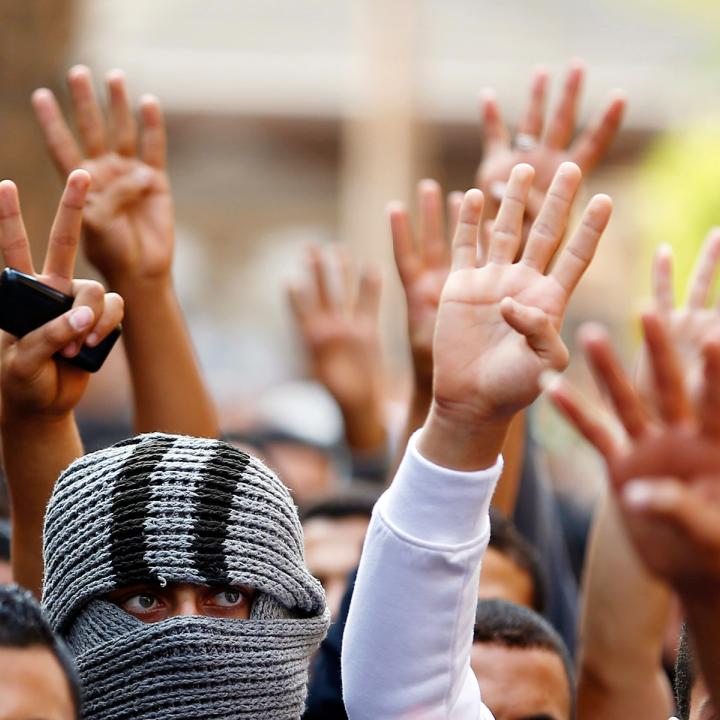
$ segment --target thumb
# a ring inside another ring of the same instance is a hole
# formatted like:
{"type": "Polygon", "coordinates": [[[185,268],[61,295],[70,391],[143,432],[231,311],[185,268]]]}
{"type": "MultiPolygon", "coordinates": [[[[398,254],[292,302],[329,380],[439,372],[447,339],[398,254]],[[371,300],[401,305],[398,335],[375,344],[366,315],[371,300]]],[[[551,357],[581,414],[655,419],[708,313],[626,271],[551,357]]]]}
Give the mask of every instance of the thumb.
{"type": "Polygon", "coordinates": [[[569,354],[556,329],[545,312],[539,308],[522,305],[510,297],[506,297],[501,301],[500,310],[503,318],[514,330],[524,336],[529,346],[550,369],[563,370],[567,366],[569,359],[569,354]]]}
{"type": "Polygon", "coordinates": [[[93,310],[87,306],[78,306],[22,337],[15,342],[16,358],[14,365],[14,374],[21,379],[28,379],[36,376],[48,360],[71,342],[82,336],[92,325],[95,319],[93,310]]]}
{"type": "Polygon", "coordinates": [[[142,166],[129,173],[120,176],[111,181],[102,191],[89,193],[87,201],[87,208],[86,215],[91,222],[103,222],[115,216],[123,206],[133,203],[150,188],[154,179],[154,173],[152,169],[142,166]]]}

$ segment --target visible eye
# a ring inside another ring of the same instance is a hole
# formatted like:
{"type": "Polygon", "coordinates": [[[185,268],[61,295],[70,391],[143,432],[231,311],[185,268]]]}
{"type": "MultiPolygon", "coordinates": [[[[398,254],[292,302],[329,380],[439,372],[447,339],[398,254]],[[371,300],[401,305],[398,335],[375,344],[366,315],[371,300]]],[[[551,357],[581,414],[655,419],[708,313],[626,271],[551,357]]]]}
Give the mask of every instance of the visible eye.
{"type": "Polygon", "coordinates": [[[230,587],[217,592],[212,598],[214,604],[220,607],[227,608],[236,607],[246,602],[247,599],[245,595],[240,589],[230,587]]]}
{"type": "Polygon", "coordinates": [[[154,595],[146,593],[140,593],[124,599],[121,605],[122,609],[130,613],[135,614],[151,613],[160,608],[160,600],[154,595]]]}

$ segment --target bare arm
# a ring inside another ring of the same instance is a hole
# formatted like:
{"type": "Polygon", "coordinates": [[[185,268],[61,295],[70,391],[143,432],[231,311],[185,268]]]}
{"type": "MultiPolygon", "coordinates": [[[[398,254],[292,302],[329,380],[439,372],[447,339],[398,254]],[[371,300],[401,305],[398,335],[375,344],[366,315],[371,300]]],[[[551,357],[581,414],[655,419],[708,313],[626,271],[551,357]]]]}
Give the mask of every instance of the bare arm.
{"type": "Polygon", "coordinates": [[[644,717],[665,720],[672,713],[672,696],[669,684],[661,664],[662,644],[669,616],[671,594],[667,586],[649,574],[631,544],[611,498],[604,497],[596,513],[586,560],[580,632],[577,714],[578,720],[613,720],[620,717],[644,717]]]}
{"type": "Polygon", "coordinates": [[[70,174],[51,234],[43,273],[35,273],[21,216],[16,188],[9,180],[0,184],[0,246],[5,264],[31,275],[60,291],[75,296],[74,309],[19,339],[4,333],[2,339],[0,388],[2,395],[1,432],[5,471],[10,490],[13,526],[12,561],[14,579],[39,596],[43,577],[42,537],[45,509],[56,480],[61,471],[83,452],[72,411],[82,397],[88,381],[88,373],[57,359],[56,352],[68,357],[76,355],[84,343],[97,344],[121,322],[123,309],[122,299],[95,282],[72,280],[75,256],[79,241],[82,209],[90,180],[84,170],[70,174]]]}
{"type": "Polygon", "coordinates": [[[53,159],[63,175],[75,167],[85,168],[93,179],[84,216],[85,253],[111,286],[125,298],[127,309],[124,330],[124,341],[133,387],[135,426],[137,432],[159,431],[213,437],[219,434],[217,413],[201,372],[174,288],[171,270],[174,245],[173,207],[166,167],[166,133],[158,100],[146,95],[141,102],[142,131],[139,136],[129,103],[123,75],[114,70],[107,80],[111,122],[109,130],[96,99],[89,70],[81,66],[70,69],[68,80],[83,148],[73,137],[51,92],[44,89],[35,92],[33,104],[53,159]]]}

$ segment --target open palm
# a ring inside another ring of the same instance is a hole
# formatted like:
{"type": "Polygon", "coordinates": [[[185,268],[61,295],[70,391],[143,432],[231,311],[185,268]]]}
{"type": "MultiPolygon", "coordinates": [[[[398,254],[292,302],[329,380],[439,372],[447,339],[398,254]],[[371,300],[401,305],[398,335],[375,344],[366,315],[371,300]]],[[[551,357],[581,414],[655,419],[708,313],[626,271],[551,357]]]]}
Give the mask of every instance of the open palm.
{"type": "Polygon", "coordinates": [[[539,392],[538,378],[545,369],[562,369],[567,364],[568,354],[559,334],[566,306],[574,289],[590,262],[611,213],[611,201],[606,195],[595,196],[586,209],[580,226],[549,274],[545,273],[562,240],[572,204],[582,175],[573,163],[565,163],[558,169],[520,260],[514,261],[521,244],[523,216],[534,173],[529,165],[519,165],[513,171],[491,235],[487,257],[478,262],[479,227],[483,196],[476,190],[465,195],[453,246],[453,265],[442,295],[434,344],[435,379],[434,404],[458,418],[473,422],[490,417],[508,417],[531,403],[539,392]]]}
{"type": "Polygon", "coordinates": [[[84,147],[83,151],[71,133],[51,92],[42,88],[33,95],[33,104],[53,159],[63,175],[80,166],[91,174],[92,182],[83,219],[85,234],[85,251],[88,258],[113,285],[117,278],[152,279],[166,275],[170,271],[173,249],[173,210],[168,178],[165,169],[166,139],[162,115],[156,99],[146,96],[140,104],[143,129],[139,155],[137,129],[129,104],[124,77],[116,71],[108,76],[111,124],[108,128],[94,94],[91,76],[87,68],[80,66],[72,69],[68,77],[79,134],[84,147]]]}
{"type": "Polygon", "coordinates": [[[544,134],[548,73],[543,70],[536,71],[532,80],[528,108],[518,127],[516,142],[512,143],[494,94],[487,94],[483,106],[483,118],[485,137],[483,157],[477,171],[477,183],[486,196],[485,216],[494,218],[500,199],[494,189],[505,185],[513,167],[519,163],[527,163],[535,169],[535,178],[526,211],[527,218],[533,220],[559,166],[566,161],[575,162],[585,175],[597,165],[607,152],[620,126],[625,106],[625,96],[618,95],[610,100],[596,124],[583,130],[574,141],[579,100],[585,73],[583,64],[575,63],[569,68],[561,97],[544,134]]]}

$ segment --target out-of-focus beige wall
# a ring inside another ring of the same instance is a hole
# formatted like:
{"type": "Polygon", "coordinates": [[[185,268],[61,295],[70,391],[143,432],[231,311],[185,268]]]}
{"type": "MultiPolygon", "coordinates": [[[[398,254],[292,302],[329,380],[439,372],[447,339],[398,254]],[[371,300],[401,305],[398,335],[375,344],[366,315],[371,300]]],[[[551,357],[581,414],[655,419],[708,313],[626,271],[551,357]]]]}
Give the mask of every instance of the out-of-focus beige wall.
{"type": "MultiPolygon", "coordinates": [[[[717,109],[717,29],[699,13],[685,13],[682,4],[621,0],[480,3],[475,0],[267,0],[261,3],[248,0],[66,0],[23,2],[0,0],[0,78],[3,138],[0,148],[1,174],[19,179],[37,251],[61,186],[46,159],[29,112],[29,93],[39,84],[61,86],[63,65],[85,61],[101,78],[111,67],[125,68],[134,98],[146,91],[158,94],[168,114],[171,176],[177,204],[178,250],[177,279],[200,354],[218,399],[230,409],[249,401],[264,388],[304,371],[285,306],[282,284],[297,270],[305,241],[350,241],[358,258],[381,260],[386,283],[385,340],[391,366],[397,373],[405,364],[401,294],[391,261],[383,205],[394,197],[412,201],[416,179],[435,176],[450,190],[469,187],[481,152],[476,106],[481,88],[494,86],[511,122],[524,106],[529,70],[539,62],[554,70],[556,95],[563,66],[573,55],[585,58],[590,69],[581,117],[590,118],[613,88],[625,87],[631,99],[625,131],[587,189],[612,193],[617,209],[597,260],[575,298],[567,334],[586,316],[606,321],[630,348],[629,312],[636,307],[646,271],[638,261],[634,167],[656,133],[717,109]]],[[[119,358],[94,383],[87,405],[102,408],[127,403],[121,363],[119,358]]]]}

